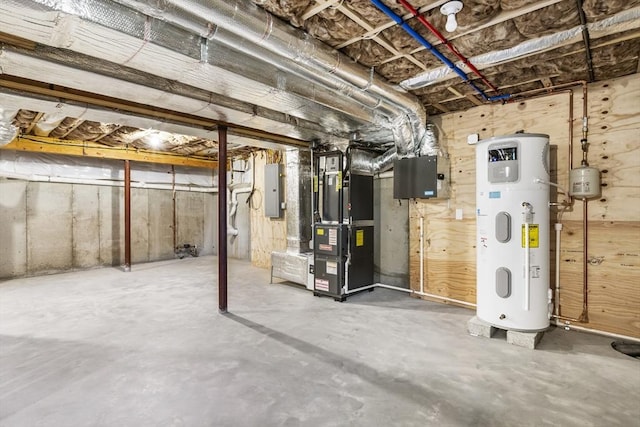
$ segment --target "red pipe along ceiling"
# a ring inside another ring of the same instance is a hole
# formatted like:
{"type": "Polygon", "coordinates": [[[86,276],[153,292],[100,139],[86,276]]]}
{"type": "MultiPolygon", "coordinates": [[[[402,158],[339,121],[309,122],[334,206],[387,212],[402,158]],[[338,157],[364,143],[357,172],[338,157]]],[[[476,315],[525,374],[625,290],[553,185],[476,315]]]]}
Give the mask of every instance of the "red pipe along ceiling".
{"type": "Polygon", "coordinates": [[[421,23],[435,35],[441,43],[442,43],[459,59],[491,89],[496,92],[498,92],[497,87],[490,82],[467,58],[458,51],[456,47],[451,44],[437,29],[420,14],[418,10],[411,5],[407,0],[398,0],[400,4],[416,18],[421,23]]]}

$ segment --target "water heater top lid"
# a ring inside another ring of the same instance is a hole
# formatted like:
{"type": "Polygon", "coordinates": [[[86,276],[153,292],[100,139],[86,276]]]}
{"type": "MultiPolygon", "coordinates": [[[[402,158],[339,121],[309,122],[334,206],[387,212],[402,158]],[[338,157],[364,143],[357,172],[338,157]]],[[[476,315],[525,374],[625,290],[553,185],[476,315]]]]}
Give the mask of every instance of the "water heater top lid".
{"type": "Polygon", "coordinates": [[[518,133],[514,134],[501,136],[496,136],[481,140],[476,144],[481,144],[487,142],[496,142],[506,140],[520,139],[529,138],[544,138],[549,139],[549,135],[545,134],[529,133],[518,133]]]}

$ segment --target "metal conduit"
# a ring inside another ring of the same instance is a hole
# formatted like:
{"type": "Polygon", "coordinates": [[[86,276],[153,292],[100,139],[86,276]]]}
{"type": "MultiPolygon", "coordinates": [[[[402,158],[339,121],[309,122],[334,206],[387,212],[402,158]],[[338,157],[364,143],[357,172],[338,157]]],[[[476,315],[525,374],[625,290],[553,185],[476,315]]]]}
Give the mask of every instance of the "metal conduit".
{"type": "Polygon", "coordinates": [[[399,16],[388,7],[380,0],[371,0],[372,3],[380,10],[393,20],[411,36],[420,43],[442,62],[448,67],[461,77],[462,80],[468,84],[486,101],[491,102],[510,99],[511,95],[503,95],[489,96],[469,79],[465,72],[444,56],[429,42],[422,36],[418,33],[399,16]]]}

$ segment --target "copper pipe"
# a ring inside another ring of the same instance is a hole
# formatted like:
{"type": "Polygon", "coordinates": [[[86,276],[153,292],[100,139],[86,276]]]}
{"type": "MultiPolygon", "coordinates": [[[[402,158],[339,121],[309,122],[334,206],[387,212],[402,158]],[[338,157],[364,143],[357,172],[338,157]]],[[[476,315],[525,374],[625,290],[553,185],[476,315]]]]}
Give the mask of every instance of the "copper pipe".
{"type": "Polygon", "coordinates": [[[218,222],[218,287],[219,313],[227,313],[227,190],[227,126],[219,126],[218,129],[218,222]]]}
{"type": "Polygon", "coordinates": [[[558,314],[550,316],[553,318],[555,318],[561,321],[570,322],[582,322],[581,318],[574,318],[565,316],[557,315],[558,314]]]}
{"type": "MultiPolygon", "coordinates": [[[[555,89],[581,85],[583,94],[582,113],[582,134],[581,143],[583,147],[583,157],[582,164],[587,165],[587,150],[585,146],[587,144],[588,128],[588,91],[587,82],[583,80],[581,81],[566,83],[545,88],[536,89],[513,95],[513,99],[523,98],[527,99],[560,93],[564,91],[552,91],[555,89]],[[536,96],[534,94],[552,89],[551,93],[536,96]]],[[[588,219],[588,203],[587,199],[583,199],[583,216],[582,220],[583,230],[583,306],[581,314],[577,319],[560,315],[560,307],[559,302],[557,313],[551,316],[560,320],[584,323],[588,323],[588,219]]],[[[573,98],[573,90],[568,88],[569,96],[569,140],[568,163],[568,174],[573,170],[573,119],[574,121],[573,110],[574,105],[573,98]]],[[[569,195],[571,203],[573,203],[573,197],[569,195]]]]}
{"type": "Polygon", "coordinates": [[[583,323],[588,323],[588,253],[588,201],[585,197],[583,200],[583,310],[580,318],[583,323]]]}
{"type": "Polygon", "coordinates": [[[127,272],[131,271],[131,195],[131,188],[130,165],[130,161],[125,159],[124,164],[124,214],[125,228],[124,232],[125,236],[125,260],[124,271],[127,272]]]}

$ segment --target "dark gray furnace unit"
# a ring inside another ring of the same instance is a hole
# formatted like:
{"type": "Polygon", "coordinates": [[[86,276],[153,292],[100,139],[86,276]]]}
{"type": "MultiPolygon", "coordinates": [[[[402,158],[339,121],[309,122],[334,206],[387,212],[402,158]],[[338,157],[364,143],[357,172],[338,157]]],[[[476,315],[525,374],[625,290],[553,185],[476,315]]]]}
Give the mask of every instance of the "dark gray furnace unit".
{"type": "Polygon", "coordinates": [[[373,283],[374,261],[373,190],[373,175],[361,172],[355,173],[345,161],[345,156],[340,150],[315,155],[314,188],[314,215],[316,219],[314,227],[314,296],[329,296],[338,301],[344,301],[348,295],[373,283]]]}

